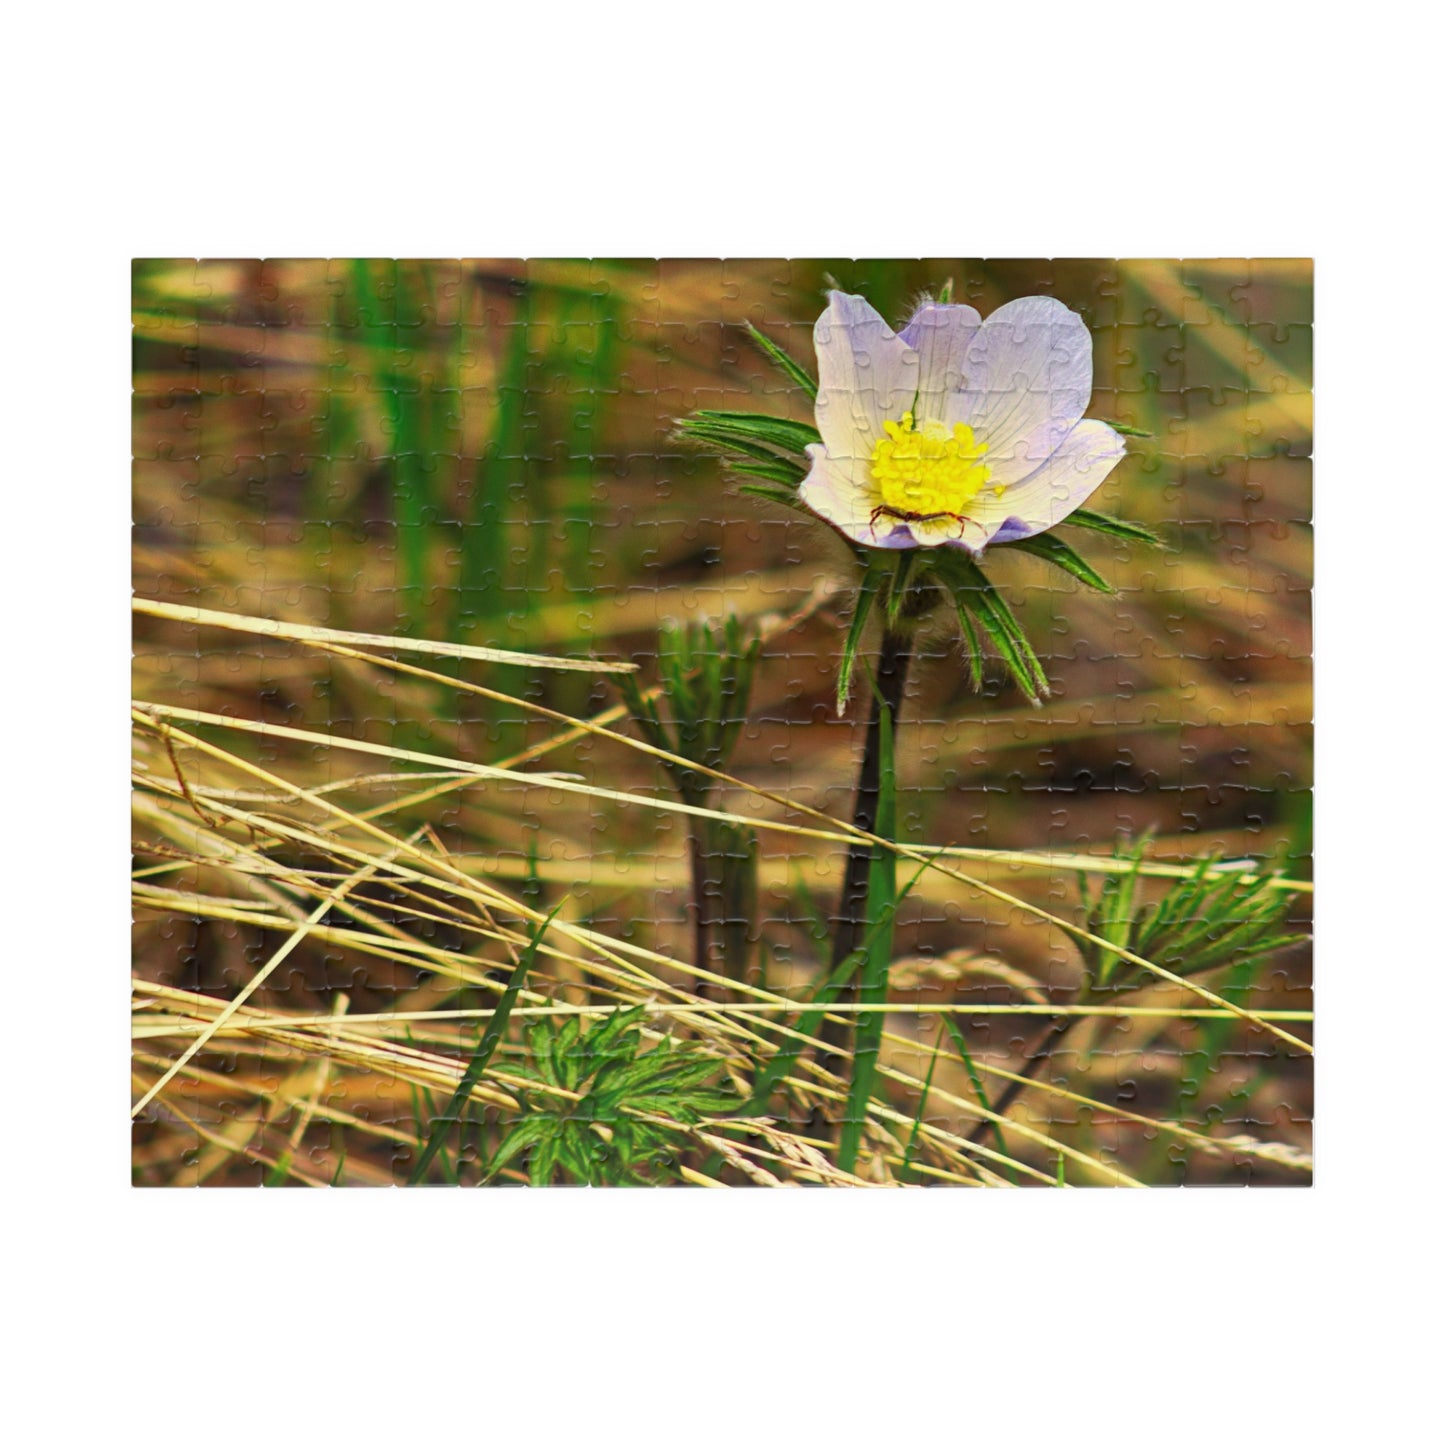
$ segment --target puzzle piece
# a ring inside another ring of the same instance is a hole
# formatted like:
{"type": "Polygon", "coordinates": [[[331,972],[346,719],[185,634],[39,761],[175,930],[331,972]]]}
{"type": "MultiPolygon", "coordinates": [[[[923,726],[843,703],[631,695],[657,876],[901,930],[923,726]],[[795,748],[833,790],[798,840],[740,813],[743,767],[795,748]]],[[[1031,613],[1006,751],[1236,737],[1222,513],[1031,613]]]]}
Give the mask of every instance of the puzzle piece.
{"type": "Polygon", "coordinates": [[[139,260],[133,272],[136,649],[135,1180],[145,1185],[434,1184],[1308,1184],[1312,1100],[1310,959],[1312,266],[1289,260],[139,260]],[[831,290],[861,299],[880,319],[813,403],[831,290]],[[926,295],[941,307],[935,340],[955,379],[932,388],[902,332],[926,295]],[[1081,494],[1094,459],[1064,446],[1078,424],[1123,453],[1081,494]],[[988,317],[1030,296],[1055,307],[990,338],[988,317]],[[1164,545],[1098,529],[1090,513],[1154,528],[1164,545]],[[1082,424],[1064,378],[1092,378],[1082,424]]]}

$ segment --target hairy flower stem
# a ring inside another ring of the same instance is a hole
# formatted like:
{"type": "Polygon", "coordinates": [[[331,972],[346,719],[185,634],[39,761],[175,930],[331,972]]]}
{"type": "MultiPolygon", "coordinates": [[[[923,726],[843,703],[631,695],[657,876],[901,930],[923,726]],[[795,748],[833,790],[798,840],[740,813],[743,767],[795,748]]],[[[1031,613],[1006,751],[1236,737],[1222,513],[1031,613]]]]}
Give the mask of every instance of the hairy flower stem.
{"type": "MultiPolygon", "coordinates": [[[[868,833],[876,833],[883,740],[882,716],[886,708],[892,723],[891,733],[895,738],[913,649],[911,633],[889,628],[883,634],[873,698],[858,781],[853,824],[868,833]]],[[[860,840],[850,846],[835,922],[830,969],[835,970],[862,946],[867,925],[868,879],[873,846],[860,840]]],[[[824,1018],[819,1034],[820,1042],[841,1048],[847,1045],[850,1029],[824,1018]]],[[[844,1005],[859,1002],[858,970],[841,989],[836,1002],[844,1005]]],[[[825,1052],[821,1058],[836,1075],[845,1073],[846,1058],[825,1052]]]]}
{"type": "MultiPolygon", "coordinates": [[[[707,834],[707,820],[693,818],[689,836],[689,858],[692,894],[689,907],[694,933],[694,962],[700,968],[712,971],[716,968],[711,947],[712,924],[709,902],[712,890],[709,885],[709,866],[711,851],[707,834]]],[[[706,1000],[716,1000],[719,992],[704,979],[695,979],[693,986],[694,995],[706,1000]]]]}
{"type": "MultiPolygon", "coordinates": [[[[697,966],[736,982],[744,981],[753,937],[753,921],[756,910],[757,842],[752,830],[716,820],[694,817],[689,835],[691,898],[689,904],[697,966]]],[[[725,998],[725,989],[699,978],[692,987],[700,999],[715,1001],[725,998]]],[[[708,801],[705,793],[696,802],[701,807],[708,801]]]]}

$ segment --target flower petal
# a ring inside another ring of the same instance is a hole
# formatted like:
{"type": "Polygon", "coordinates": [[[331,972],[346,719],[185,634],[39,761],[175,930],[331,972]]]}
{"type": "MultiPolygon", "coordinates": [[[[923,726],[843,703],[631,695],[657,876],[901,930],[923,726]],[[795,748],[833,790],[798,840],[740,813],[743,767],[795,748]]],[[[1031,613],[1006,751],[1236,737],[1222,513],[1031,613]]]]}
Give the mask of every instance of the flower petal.
{"type": "Polygon", "coordinates": [[[1045,463],[1024,479],[1004,488],[1001,495],[989,485],[969,508],[969,515],[983,525],[991,542],[1015,541],[1042,532],[1064,520],[1098,488],[1126,451],[1124,438],[1104,422],[1090,419],[1078,423],[1045,463]]]}
{"type": "Polygon", "coordinates": [[[966,385],[950,403],[946,423],[966,422],[986,445],[994,483],[1007,486],[1024,478],[1046,461],[1083,416],[1092,392],[1092,338],[1080,317],[1053,297],[1026,297],[1004,304],[983,321],[973,336],[965,357],[966,385]]]}
{"type": "Polygon", "coordinates": [[[870,459],[875,442],[883,436],[883,420],[898,420],[911,405],[918,385],[919,357],[863,298],[835,291],[813,331],[820,375],[815,420],[831,459],[847,462],[870,459]]]}
{"type": "Polygon", "coordinates": [[[842,459],[833,457],[823,446],[812,444],[806,449],[812,465],[799,490],[800,500],[854,541],[865,546],[893,549],[909,548],[918,544],[905,523],[890,524],[891,519],[880,518],[876,534],[871,521],[872,512],[882,499],[872,481],[868,458],[842,459]]]}
{"type": "Polygon", "coordinates": [[[966,356],[969,345],[981,322],[978,312],[967,305],[942,305],[930,303],[920,308],[899,335],[904,342],[919,354],[918,395],[915,411],[917,425],[920,429],[928,423],[946,421],[947,397],[963,388],[966,374],[966,356]]]}

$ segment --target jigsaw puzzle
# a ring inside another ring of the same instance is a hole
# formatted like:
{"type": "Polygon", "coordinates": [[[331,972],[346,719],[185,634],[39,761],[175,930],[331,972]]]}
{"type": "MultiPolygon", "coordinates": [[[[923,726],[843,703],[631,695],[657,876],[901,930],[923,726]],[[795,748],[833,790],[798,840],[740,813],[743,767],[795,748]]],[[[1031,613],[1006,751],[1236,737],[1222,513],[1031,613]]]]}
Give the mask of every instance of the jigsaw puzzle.
{"type": "Polygon", "coordinates": [[[1310,883],[1312,265],[1306,260],[455,261],[161,259],[134,263],[134,773],[133,1180],[138,1186],[620,1185],[908,1187],[1301,1186],[1312,1178],[1310,883]]]}

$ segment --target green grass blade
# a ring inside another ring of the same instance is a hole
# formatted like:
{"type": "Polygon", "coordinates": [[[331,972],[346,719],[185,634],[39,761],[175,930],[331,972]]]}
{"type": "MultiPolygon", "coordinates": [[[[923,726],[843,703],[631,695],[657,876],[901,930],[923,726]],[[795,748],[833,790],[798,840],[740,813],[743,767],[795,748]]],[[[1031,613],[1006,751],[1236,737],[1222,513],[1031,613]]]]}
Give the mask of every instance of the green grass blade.
{"type": "MultiPolygon", "coordinates": [[[[751,1097],[742,1112],[746,1116],[757,1116],[764,1112],[773,1091],[790,1070],[816,1032],[827,1010],[864,958],[875,934],[871,928],[865,934],[862,946],[844,959],[817,991],[801,1015],[794,1031],[797,1037],[787,1037],[764,1069],[758,1074],[751,1097]]],[[[896,898],[893,911],[881,922],[890,925],[898,907],[906,900],[931,864],[922,864],[896,898]]]]}
{"type": "Polygon", "coordinates": [[[547,929],[563,905],[564,899],[557,904],[535,932],[513,971],[506,988],[461,1081],[446,1108],[434,1121],[428,1140],[409,1178],[409,1184],[419,1184],[452,1124],[458,1122],[471,1094],[483,1075],[505,1031],[510,1013],[535,960],[547,929]]]}
{"type": "Polygon", "coordinates": [[[427,575],[429,487],[422,447],[421,395],[412,385],[403,386],[396,364],[396,327],[377,321],[378,303],[367,260],[355,259],[351,268],[359,309],[364,318],[362,331],[373,381],[383,393],[390,427],[394,512],[401,571],[400,590],[405,602],[398,616],[398,629],[404,632],[414,631],[425,594],[427,575]]]}
{"type": "MultiPolygon", "coordinates": [[[[868,1005],[886,1004],[893,943],[893,920],[897,910],[895,853],[876,844],[869,868],[867,899],[868,934],[865,944],[859,1002],[868,1005]]],[[[861,1014],[856,1027],[853,1069],[837,1156],[838,1167],[848,1173],[854,1169],[871,1096],[886,1017],[881,1009],[861,1014]]],[[[891,709],[880,709],[879,792],[874,834],[890,841],[896,836],[896,773],[891,709]]]]}
{"type": "Polygon", "coordinates": [[[515,324],[509,327],[495,406],[495,429],[474,470],[470,514],[463,529],[454,632],[461,638],[474,628],[493,634],[498,620],[514,608],[516,590],[508,588],[508,521],[513,493],[520,492],[524,476],[524,424],[528,398],[529,339],[532,292],[524,288],[519,299],[515,324]]]}
{"type": "Polygon", "coordinates": [[[899,1171],[899,1177],[906,1182],[912,1175],[912,1158],[915,1151],[944,1037],[944,1030],[940,1028],[938,1032],[909,1136],[905,1146],[899,1171]]]}
{"type": "MultiPolygon", "coordinates": [[[[991,1106],[976,1065],[958,1024],[951,1016],[944,1014],[943,1019],[968,1074],[976,1097],[982,1108],[991,1111],[991,1106]]],[[[1001,1127],[996,1120],[989,1120],[990,1130],[993,1135],[997,1151],[1006,1158],[1011,1158],[1001,1127]]],[[[1017,1171],[1010,1164],[1009,1171],[1014,1184],[1018,1183],[1017,1171]]]]}

